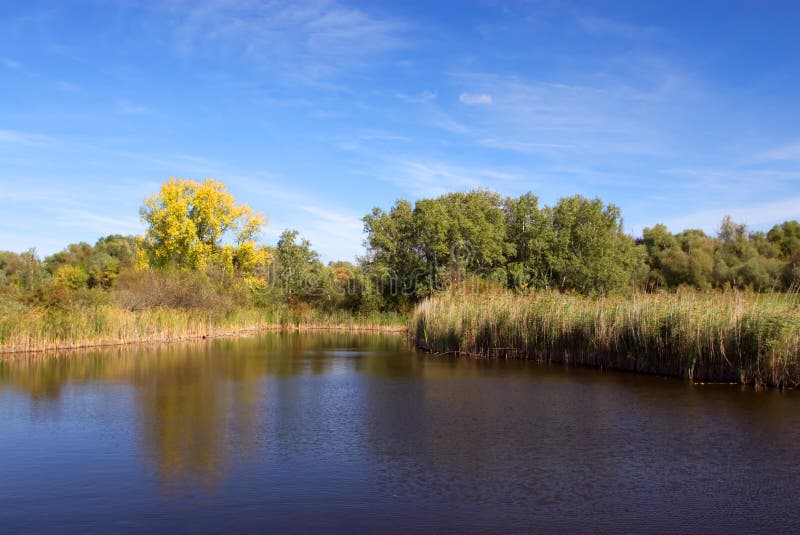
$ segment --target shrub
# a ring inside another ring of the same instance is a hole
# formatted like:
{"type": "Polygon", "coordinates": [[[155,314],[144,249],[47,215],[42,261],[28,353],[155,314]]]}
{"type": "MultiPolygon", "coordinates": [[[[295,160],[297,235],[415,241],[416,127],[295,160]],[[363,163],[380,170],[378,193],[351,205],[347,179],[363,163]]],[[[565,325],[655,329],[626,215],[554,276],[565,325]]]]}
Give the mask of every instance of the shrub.
{"type": "Polygon", "coordinates": [[[113,291],[114,298],[118,305],[129,310],[140,310],[158,307],[177,309],[198,309],[224,314],[251,302],[246,289],[241,282],[233,279],[215,281],[205,272],[181,270],[161,270],[145,269],[126,271],[120,274],[113,291]]]}

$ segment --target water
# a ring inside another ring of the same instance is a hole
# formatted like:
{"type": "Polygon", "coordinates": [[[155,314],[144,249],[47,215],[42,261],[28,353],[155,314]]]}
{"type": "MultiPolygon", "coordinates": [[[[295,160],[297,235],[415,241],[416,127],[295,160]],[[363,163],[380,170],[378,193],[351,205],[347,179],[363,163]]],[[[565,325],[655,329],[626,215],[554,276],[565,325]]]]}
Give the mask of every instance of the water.
{"type": "Polygon", "coordinates": [[[17,358],[0,361],[0,533],[462,533],[591,532],[799,532],[800,526],[800,396],[798,392],[755,391],[727,385],[694,386],[674,380],[514,361],[491,361],[427,356],[411,351],[401,336],[273,334],[251,339],[223,340],[176,346],[105,351],[54,358],[17,358]]]}

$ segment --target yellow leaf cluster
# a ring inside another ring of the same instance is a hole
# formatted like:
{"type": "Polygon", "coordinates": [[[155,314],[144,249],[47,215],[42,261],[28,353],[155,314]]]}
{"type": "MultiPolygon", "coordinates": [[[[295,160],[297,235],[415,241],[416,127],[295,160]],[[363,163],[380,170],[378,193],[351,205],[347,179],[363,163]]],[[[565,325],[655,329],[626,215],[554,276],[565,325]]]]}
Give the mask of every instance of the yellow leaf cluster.
{"type": "Polygon", "coordinates": [[[245,204],[238,204],[222,183],[209,178],[202,182],[186,179],[172,178],[163,185],[158,193],[146,199],[140,211],[141,217],[148,226],[142,245],[149,265],[161,266],[172,265],[194,269],[201,269],[211,264],[220,266],[226,270],[238,269],[248,274],[266,261],[265,252],[257,246],[256,239],[265,224],[265,218],[245,204]]]}

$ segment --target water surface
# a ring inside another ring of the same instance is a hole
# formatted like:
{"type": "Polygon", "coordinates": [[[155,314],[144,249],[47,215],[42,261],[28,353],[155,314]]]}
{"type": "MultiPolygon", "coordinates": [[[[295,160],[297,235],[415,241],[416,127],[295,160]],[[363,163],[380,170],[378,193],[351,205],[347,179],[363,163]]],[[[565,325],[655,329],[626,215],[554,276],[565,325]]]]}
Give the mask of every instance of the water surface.
{"type": "Polygon", "coordinates": [[[797,392],[755,391],[724,385],[691,385],[675,380],[523,362],[427,356],[413,352],[400,336],[268,334],[262,337],[43,357],[19,357],[0,361],[0,533],[332,533],[721,532],[800,532],[800,397],[797,392]]]}

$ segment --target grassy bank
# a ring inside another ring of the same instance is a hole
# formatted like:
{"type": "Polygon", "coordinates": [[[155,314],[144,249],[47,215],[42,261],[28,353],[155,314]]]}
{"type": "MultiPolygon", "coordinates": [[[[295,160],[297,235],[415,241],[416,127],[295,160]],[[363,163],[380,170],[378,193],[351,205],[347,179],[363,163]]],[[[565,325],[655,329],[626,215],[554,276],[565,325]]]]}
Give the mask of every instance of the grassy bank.
{"type": "Polygon", "coordinates": [[[449,352],[489,357],[517,357],[680,377],[696,381],[740,382],[747,384],[793,387],[800,385],[800,299],[797,294],[755,294],[740,292],[716,293],[639,294],[632,297],[592,298],[554,293],[516,295],[509,292],[474,294],[453,292],[421,302],[412,318],[412,329],[419,346],[432,352],[449,352]]]}
{"type": "Polygon", "coordinates": [[[243,309],[224,314],[215,314],[207,311],[155,308],[138,311],[129,311],[114,305],[67,309],[32,308],[0,316],[0,354],[5,353],[65,349],[150,342],[164,342],[209,337],[227,336],[267,330],[345,330],[404,331],[407,320],[400,315],[388,314],[354,315],[345,311],[326,312],[311,310],[299,312],[286,307],[277,307],[270,309],[243,309]]]}

